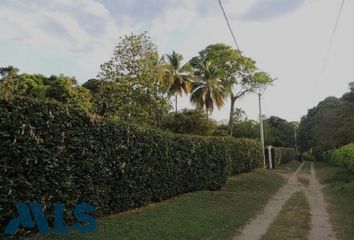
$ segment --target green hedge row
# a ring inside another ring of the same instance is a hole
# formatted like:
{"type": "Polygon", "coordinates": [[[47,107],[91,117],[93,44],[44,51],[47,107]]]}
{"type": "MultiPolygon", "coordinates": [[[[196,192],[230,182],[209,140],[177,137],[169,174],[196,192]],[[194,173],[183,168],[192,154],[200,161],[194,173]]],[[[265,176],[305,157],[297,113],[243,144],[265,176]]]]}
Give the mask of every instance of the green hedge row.
{"type": "Polygon", "coordinates": [[[121,212],[128,209],[144,206],[150,202],[169,198],[182,193],[201,190],[215,190],[221,187],[230,175],[249,171],[262,165],[262,154],[259,142],[252,140],[223,137],[210,137],[175,135],[153,130],[142,129],[124,124],[112,123],[97,123],[88,117],[83,111],[55,103],[21,98],[8,101],[0,100],[0,224],[2,228],[8,220],[16,215],[14,205],[17,201],[37,201],[42,203],[48,211],[55,202],[63,202],[69,210],[79,202],[91,202],[97,207],[97,215],[121,212]]]}
{"type": "Polygon", "coordinates": [[[312,152],[308,151],[307,151],[303,153],[302,154],[302,159],[305,161],[316,161],[316,157],[315,156],[312,152]]]}
{"type": "Polygon", "coordinates": [[[334,165],[347,168],[354,172],[354,143],[350,144],[338,149],[328,151],[323,153],[322,155],[322,159],[327,162],[334,165]]]}
{"type": "Polygon", "coordinates": [[[297,159],[297,155],[295,149],[293,148],[287,148],[279,147],[275,147],[274,150],[274,158],[275,165],[276,167],[280,165],[297,159]]]}

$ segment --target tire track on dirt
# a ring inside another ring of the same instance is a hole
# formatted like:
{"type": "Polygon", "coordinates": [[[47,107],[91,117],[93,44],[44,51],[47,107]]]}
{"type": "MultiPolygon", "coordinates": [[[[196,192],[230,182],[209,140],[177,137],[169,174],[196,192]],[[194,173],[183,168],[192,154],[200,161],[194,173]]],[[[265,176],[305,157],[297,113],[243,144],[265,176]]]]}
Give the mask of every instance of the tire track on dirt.
{"type": "Polygon", "coordinates": [[[306,188],[305,192],[310,205],[311,216],[311,227],[309,239],[314,240],[336,240],[335,233],[331,224],[330,221],[329,215],[327,211],[327,206],[322,190],[322,186],[317,179],[314,166],[314,163],[311,163],[311,168],[310,183],[308,188],[306,188]]]}
{"type": "Polygon", "coordinates": [[[245,226],[240,235],[234,237],[233,240],[251,240],[249,239],[255,240],[260,239],[267,231],[269,227],[278,215],[285,203],[291,196],[294,193],[299,190],[300,187],[297,178],[298,173],[300,172],[304,164],[303,162],[291,176],[288,181],[286,185],[281,188],[271,199],[267,204],[264,209],[262,213],[261,213],[248,224],[245,226]]]}

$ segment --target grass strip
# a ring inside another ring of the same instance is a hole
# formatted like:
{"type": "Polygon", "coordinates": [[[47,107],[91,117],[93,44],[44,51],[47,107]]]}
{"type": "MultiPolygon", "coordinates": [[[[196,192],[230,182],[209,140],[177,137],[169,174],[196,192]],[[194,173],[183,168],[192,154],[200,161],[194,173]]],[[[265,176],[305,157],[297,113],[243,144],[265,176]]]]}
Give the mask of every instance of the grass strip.
{"type": "Polygon", "coordinates": [[[329,212],[333,226],[334,225],[337,236],[338,239],[347,240],[352,240],[354,235],[354,174],[350,170],[338,167],[333,166],[326,163],[319,162],[315,162],[315,166],[317,175],[322,184],[326,184],[325,188],[323,189],[326,197],[326,199],[329,203],[329,212]]]}
{"type": "Polygon", "coordinates": [[[272,224],[267,232],[262,238],[262,240],[272,240],[295,239],[303,240],[307,239],[308,234],[310,229],[310,223],[311,219],[310,212],[310,208],[309,204],[306,199],[304,192],[295,192],[285,204],[278,216],[272,224]]]}
{"type": "Polygon", "coordinates": [[[171,240],[178,239],[192,240],[203,239],[230,239],[253,217],[264,207],[271,196],[284,184],[285,180],[277,174],[263,169],[258,170],[245,174],[230,178],[225,186],[219,191],[203,191],[194,193],[186,194],[176,198],[140,209],[99,219],[97,228],[95,232],[87,235],[72,233],[65,237],[52,235],[46,237],[46,239],[103,239],[138,240],[143,239],[148,240],[167,239],[171,240]]]}

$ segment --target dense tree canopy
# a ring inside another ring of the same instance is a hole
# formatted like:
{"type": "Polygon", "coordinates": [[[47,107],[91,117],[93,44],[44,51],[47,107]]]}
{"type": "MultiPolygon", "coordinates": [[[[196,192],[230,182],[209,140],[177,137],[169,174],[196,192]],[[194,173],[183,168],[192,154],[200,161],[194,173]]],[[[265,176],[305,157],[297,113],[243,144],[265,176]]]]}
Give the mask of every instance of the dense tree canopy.
{"type": "Polygon", "coordinates": [[[278,117],[272,116],[271,117],[265,120],[265,123],[268,133],[265,139],[265,140],[268,145],[272,145],[278,147],[289,147],[293,148],[295,146],[295,142],[294,129],[295,128],[297,124],[289,122],[286,120],[278,117]]]}
{"type": "Polygon", "coordinates": [[[243,56],[240,52],[224,44],[213,44],[200,51],[198,55],[190,60],[193,71],[197,74],[204,71],[204,66],[206,62],[212,62],[214,71],[220,80],[220,86],[226,94],[222,97],[222,101],[218,101],[223,103],[225,98],[230,98],[231,104],[229,119],[229,125],[230,133],[232,136],[233,128],[233,115],[235,107],[235,102],[241,97],[250,92],[252,92],[270,83],[271,79],[269,75],[257,69],[255,61],[248,57],[243,56]]]}
{"type": "MultiPolygon", "coordinates": [[[[215,130],[215,123],[207,117],[215,107],[222,108],[226,100],[231,99],[229,130],[238,132],[233,136],[258,138],[256,123],[246,119],[246,114],[239,109],[235,109],[235,101],[247,93],[252,92],[270,82],[270,77],[265,73],[258,70],[253,59],[244,56],[238,51],[224,44],[213,44],[200,51],[197,56],[182,64],[183,56],[174,51],[162,57],[158,52],[157,47],[150,39],[146,33],[136,35],[132,34],[121,38],[114,50],[111,58],[101,65],[97,78],[90,79],[80,86],[75,78],[62,75],[46,77],[40,74],[33,74],[19,73],[19,70],[11,66],[0,68],[0,98],[10,98],[14,96],[24,96],[34,98],[49,99],[81,108],[94,117],[105,120],[121,120],[166,129],[176,133],[209,134],[218,134],[215,130]],[[178,114],[177,109],[177,97],[183,93],[190,94],[190,100],[196,106],[196,110],[185,110],[178,114]],[[175,95],[175,114],[168,113],[172,110],[170,97],[175,95]],[[234,123],[238,125],[234,128],[234,123]]],[[[219,134],[224,134],[224,129],[220,128],[219,134]]]]}
{"type": "MultiPolygon", "coordinates": [[[[170,108],[169,100],[167,96],[168,88],[165,84],[164,77],[167,70],[167,66],[164,61],[160,58],[156,47],[145,33],[138,35],[131,35],[123,37],[115,48],[112,58],[101,66],[101,71],[98,76],[99,80],[113,82],[109,84],[97,84],[105,89],[98,92],[116,96],[113,105],[109,109],[114,108],[113,116],[118,119],[141,122],[158,123],[161,119],[162,115],[167,113],[170,108]]],[[[96,103],[98,100],[101,97],[96,97],[96,103]]],[[[107,109],[105,109],[104,113],[107,113],[107,109]]]]}
{"type": "Polygon", "coordinates": [[[23,96],[35,98],[52,99],[60,102],[64,104],[70,104],[81,108],[88,112],[92,112],[91,92],[85,88],[79,86],[75,78],[62,75],[57,76],[53,75],[49,77],[46,77],[40,74],[19,74],[19,70],[11,66],[5,68],[1,68],[0,70],[2,78],[0,80],[0,96],[6,98],[10,98],[13,96],[23,96]]]}
{"type": "Polygon", "coordinates": [[[315,107],[309,110],[306,116],[302,117],[299,132],[299,141],[301,150],[306,151],[311,149],[315,152],[319,152],[329,150],[335,148],[354,142],[354,92],[353,85],[352,82],[349,86],[350,91],[344,94],[341,98],[329,97],[322,101],[315,107]]]}

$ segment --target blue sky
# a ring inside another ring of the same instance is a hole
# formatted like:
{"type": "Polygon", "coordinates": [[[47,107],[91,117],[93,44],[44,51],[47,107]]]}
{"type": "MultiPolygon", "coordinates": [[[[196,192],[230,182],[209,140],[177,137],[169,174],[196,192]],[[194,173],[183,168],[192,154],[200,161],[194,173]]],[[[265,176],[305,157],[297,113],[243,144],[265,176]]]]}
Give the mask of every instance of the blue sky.
{"type": "MultiPolygon", "coordinates": [[[[97,75],[100,65],[110,58],[114,46],[122,35],[147,31],[158,46],[161,54],[169,53],[175,50],[183,54],[186,61],[210,43],[222,42],[232,45],[232,40],[228,31],[216,0],[51,0],[1,0],[0,5],[0,66],[14,65],[24,72],[34,72],[48,75],[61,73],[77,77],[80,83],[97,75]]],[[[295,121],[324,96],[333,95],[339,96],[345,89],[348,82],[354,77],[343,59],[350,59],[354,52],[351,46],[354,38],[349,37],[350,22],[354,22],[349,13],[354,10],[354,3],[348,3],[344,9],[342,22],[334,43],[327,69],[322,76],[318,73],[329,39],[340,2],[335,0],[222,0],[243,52],[257,61],[258,66],[281,80],[264,96],[266,115],[277,115],[295,121]],[[304,91],[305,84],[309,89],[302,93],[302,99],[296,99],[296,92],[304,91]],[[288,103],[278,99],[289,98],[288,103]],[[319,88],[313,83],[320,80],[319,88]],[[294,107],[290,110],[286,107],[290,105],[294,107]]],[[[253,119],[257,117],[255,97],[251,95],[240,101],[239,106],[245,109],[253,119]]],[[[213,117],[217,119],[227,119],[228,105],[220,111],[215,111],[213,117]]],[[[184,97],[181,107],[189,107],[188,99],[184,97]]]]}

